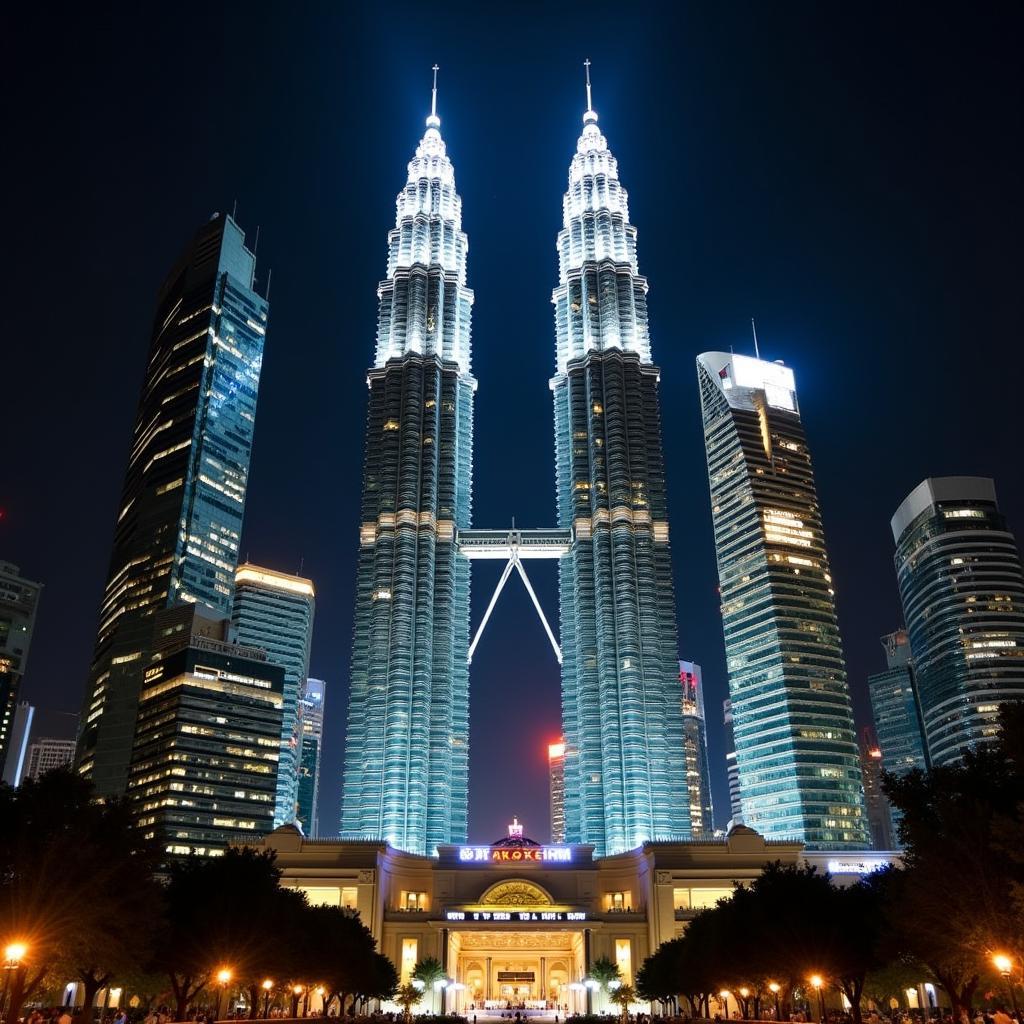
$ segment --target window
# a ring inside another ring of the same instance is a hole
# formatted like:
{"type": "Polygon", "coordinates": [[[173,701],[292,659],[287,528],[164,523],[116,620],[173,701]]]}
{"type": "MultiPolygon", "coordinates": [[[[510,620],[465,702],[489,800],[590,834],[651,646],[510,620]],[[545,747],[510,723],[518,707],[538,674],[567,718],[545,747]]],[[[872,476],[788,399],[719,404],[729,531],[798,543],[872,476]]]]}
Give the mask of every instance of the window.
{"type": "Polygon", "coordinates": [[[628,938],[617,938],[615,941],[615,961],[619,969],[620,976],[624,984],[631,984],[632,980],[631,966],[632,962],[631,951],[631,940],[628,938]]]}
{"type": "Polygon", "coordinates": [[[418,959],[418,940],[415,938],[403,938],[401,950],[401,954],[400,977],[402,984],[407,984],[409,981],[418,959]]]}
{"type": "Polygon", "coordinates": [[[427,909],[427,894],[424,892],[402,891],[401,896],[400,908],[407,911],[418,911],[427,909]]]}

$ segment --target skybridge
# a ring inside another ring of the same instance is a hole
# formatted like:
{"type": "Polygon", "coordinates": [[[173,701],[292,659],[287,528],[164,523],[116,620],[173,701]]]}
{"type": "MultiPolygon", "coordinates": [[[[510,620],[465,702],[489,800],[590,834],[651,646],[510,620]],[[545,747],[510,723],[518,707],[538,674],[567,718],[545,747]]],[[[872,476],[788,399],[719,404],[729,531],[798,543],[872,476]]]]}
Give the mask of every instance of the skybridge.
{"type": "Polygon", "coordinates": [[[462,554],[469,559],[506,560],[506,565],[468,650],[468,663],[472,662],[473,655],[500,595],[513,570],[517,571],[525,586],[539,617],[559,664],[562,664],[562,653],[522,563],[529,559],[557,559],[569,553],[573,538],[572,529],[544,529],[522,530],[514,527],[506,530],[474,529],[457,531],[456,541],[462,554]]]}

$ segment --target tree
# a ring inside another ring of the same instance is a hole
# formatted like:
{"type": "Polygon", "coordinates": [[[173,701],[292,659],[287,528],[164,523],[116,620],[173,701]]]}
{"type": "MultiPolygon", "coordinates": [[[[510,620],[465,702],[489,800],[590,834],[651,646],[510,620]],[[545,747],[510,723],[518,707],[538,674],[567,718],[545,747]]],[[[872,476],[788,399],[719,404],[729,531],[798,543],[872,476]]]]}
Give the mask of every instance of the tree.
{"type": "Polygon", "coordinates": [[[446,973],[440,961],[433,957],[428,957],[419,961],[414,967],[411,978],[423,982],[427,991],[437,993],[436,983],[446,979],[446,973]]]}
{"type": "Polygon", "coordinates": [[[398,988],[395,997],[398,1004],[402,1006],[406,1021],[411,1020],[411,1007],[421,1000],[422,991],[410,983],[406,983],[398,988]]]}
{"type": "Polygon", "coordinates": [[[610,996],[611,1001],[620,1007],[623,1024],[627,1021],[629,1005],[636,1000],[636,991],[632,985],[626,984],[620,984],[612,989],[610,996]]]}
{"type": "Polygon", "coordinates": [[[677,997],[682,991],[680,984],[680,968],[679,961],[685,947],[685,937],[678,937],[664,943],[642,963],[636,975],[636,988],[641,997],[647,1000],[660,1002],[663,1008],[671,1008],[674,1014],[677,1010],[677,997]]]}
{"type": "Polygon", "coordinates": [[[160,855],[157,847],[136,829],[128,806],[121,801],[94,802],[91,785],[68,769],[51,771],[37,780],[26,780],[20,788],[0,787],[0,934],[19,938],[29,947],[23,966],[12,972],[8,1019],[16,1019],[25,1001],[39,989],[49,972],[72,973],[82,984],[86,996],[80,1024],[91,1024],[95,995],[101,988],[132,969],[145,956],[161,911],[161,894],[153,875],[160,855]]]}

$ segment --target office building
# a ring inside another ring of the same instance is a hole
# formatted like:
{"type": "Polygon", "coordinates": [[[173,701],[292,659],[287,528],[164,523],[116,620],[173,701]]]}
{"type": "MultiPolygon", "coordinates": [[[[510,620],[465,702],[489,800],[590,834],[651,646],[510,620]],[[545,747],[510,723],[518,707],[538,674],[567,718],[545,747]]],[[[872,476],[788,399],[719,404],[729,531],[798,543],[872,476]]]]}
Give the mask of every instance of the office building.
{"type": "Polygon", "coordinates": [[[303,735],[299,719],[299,700],[307,678],[315,610],[315,593],[312,581],[245,562],[235,573],[235,588],[232,615],[232,638],[241,644],[264,649],[270,661],[285,668],[284,678],[281,753],[278,771],[275,826],[294,820],[296,816],[303,735]]]}
{"type": "Polygon", "coordinates": [[[686,839],[691,833],[679,690],[678,646],[658,390],[660,371],[653,362],[647,310],[647,280],[638,272],[636,228],[629,222],[628,197],[590,101],[589,79],[588,100],[563,202],[563,226],[558,235],[559,281],[551,296],[555,308],[556,372],[550,383],[554,401],[558,527],[572,530],[570,549],[559,561],[566,832],[567,842],[592,844],[598,857],[638,847],[647,841],[686,839]]]}
{"type": "Polygon", "coordinates": [[[548,745],[549,789],[550,811],[550,830],[552,843],[565,843],[565,743],[561,741],[548,745]]]}
{"type": "Polygon", "coordinates": [[[869,692],[878,745],[882,755],[882,769],[897,776],[913,769],[925,769],[930,766],[924,744],[920,707],[918,700],[909,638],[906,630],[899,630],[880,638],[887,660],[887,670],[868,676],[869,692]]]}
{"type": "Polygon", "coordinates": [[[770,838],[796,838],[816,850],[862,849],[868,841],[860,766],[831,576],[811,458],[800,417],[793,371],[781,364],[731,353],[707,352],[697,360],[722,608],[729,686],[744,823],[770,838]]]}
{"type": "Polygon", "coordinates": [[[723,719],[725,739],[725,753],[729,794],[730,798],[730,821],[727,828],[743,823],[739,775],[736,757],[731,701],[727,699],[723,702],[723,719]]]}
{"type": "Polygon", "coordinates": [[[18,567],[8,562],[0,561],[0,770],[5,770],[11,747],[22,680],[26,667],[42,585],[23,578],[18,567]]]}
{"type": "Polygon", "coordinates": [[[28,749],[35,708],[26,701],[19,701],[15,707],[11,722],[8,747],[3,767],[3,781],[16,788],[22,780],[27,762],[28,749]]]}
{"type": "Polygon", "coordinates": [[[682,689],[682,708],[686,765],[692,839],[710,838],[714,831],[710,768],[707,746],[705,710],[701,669],[700,665],[691,662],[679,661],[679,676],[682,689]]]}
{"type": "Polygon", "coordinates": [[[297,820],[306,836],[316,838],[319,834],[319,793],[320,765],[323,742],[323,732],[326,686],[323,680],[307,678],[299,706],[299,718],[302,737],[298,784],[298,805],[297,820]]]}
{"type": "Polygon", "coordinates": [[[871,728],[866,726],[860,733],[860,757],[863,779],[866,815],[870,832],[872,849],[888,851],[896,848],[890,804],[882,788],[883,755],[871,728]]]}
{"type": "Polygon", "coordinates": [[[396,848],[422,854],[432,853],[439,844],[465,841],[467,831],[469,714],[469,560],[459,552],[455,531],[470,526],[474,394],[477,384],[470,371],[470,323],[473,294],[466,284],[467,237],[461,226],[461,201],[437,117],[435,87],[433,108],[397,199],[396,222],[388,237],[387,274],[378,287],[379,307],[376,357],[370,370],[353,648],[340,829],[345,838],[385,840],[396,848]]]}
{"type": "Polygon", "coordinates": [[[245,500],[269,303],[255,291],[255,257],[245,246],[245,235],[231,217],[215,216],[195,234],[158,293],[149,352],[114,535],[113,548],[81,719],[77,757],[80,773],[92,780],[99,796],[120,796],[126,789],[139,695],[150,660],[147,648],[156,612],[181,602],[195,603],[223,617],[230,614],[245,500]]]}
{"type": "Polygon", "coordinates": [[[27,778],[37,779],[48,772],[69,765],[73,761],[75,750],[75,741],[41,737],[30,744],[28,754],[27,768],[25,774],[27,778]]]}
{"type": "Polygon", "coordinates": [[[217,619],[195,604],[182,604],[152,616],[151,652],[140,697],[128,791],[138,823],[147,835],[157,837],[167,855],[217,856],[227,847],[273,830],[285,670],[269,660],[264,650],[230,641],[228,619],[217,619]]]}
{"type": "Polygon", "coordinates": [[[955,763],[967,749],[991,742],[998,730],[998,713],[1003,702],[1024,700],[1024,575],[1017,545],[998,506],[993,480],[969,476],[926,479],[909,494],[892,518],[896,571],[912,653],[926,749],[932,765],[955,763]]]}

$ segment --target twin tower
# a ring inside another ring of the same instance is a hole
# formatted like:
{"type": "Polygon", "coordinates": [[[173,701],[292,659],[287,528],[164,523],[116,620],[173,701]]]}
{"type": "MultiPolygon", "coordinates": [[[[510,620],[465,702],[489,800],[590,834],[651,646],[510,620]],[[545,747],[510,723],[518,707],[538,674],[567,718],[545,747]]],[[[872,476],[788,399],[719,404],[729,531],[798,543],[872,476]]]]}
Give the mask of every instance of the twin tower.
{"type": "MultiPolygon", "coordinates": [[[[558,240],[559,282],[554,291],[557,371],[552,379],[556,449],[558,529],[537,533],[537,550],[559,559],[560,653],[565,757],[566,841],[593,844],[598,857],[624,851],[650,840],[679,840],[690,836],[674,598],[658,394],[659,369],[652,362],[646,303],[647,282],[638,269],[635,228],[629,222],[627,195],[591,104],[588,79],[588,105],[570,169],[558,240]]],[[[385,279],[380,283],[377,355],[370,371],[353,652],[341,824],[344,839],[383,839],[395,847],[424,855],[467,839],[469,730],[470,560],[502,534],[471,529],[474,395],[478,384],[471,372],[471,290],[466,285],[467,238],[461,227],[461,204],[436,112],[436,77],[433,108],[398,198],[385,279]]],[[[506,575],[528,554],[529,539],[508,536],[506,575]]]]}

